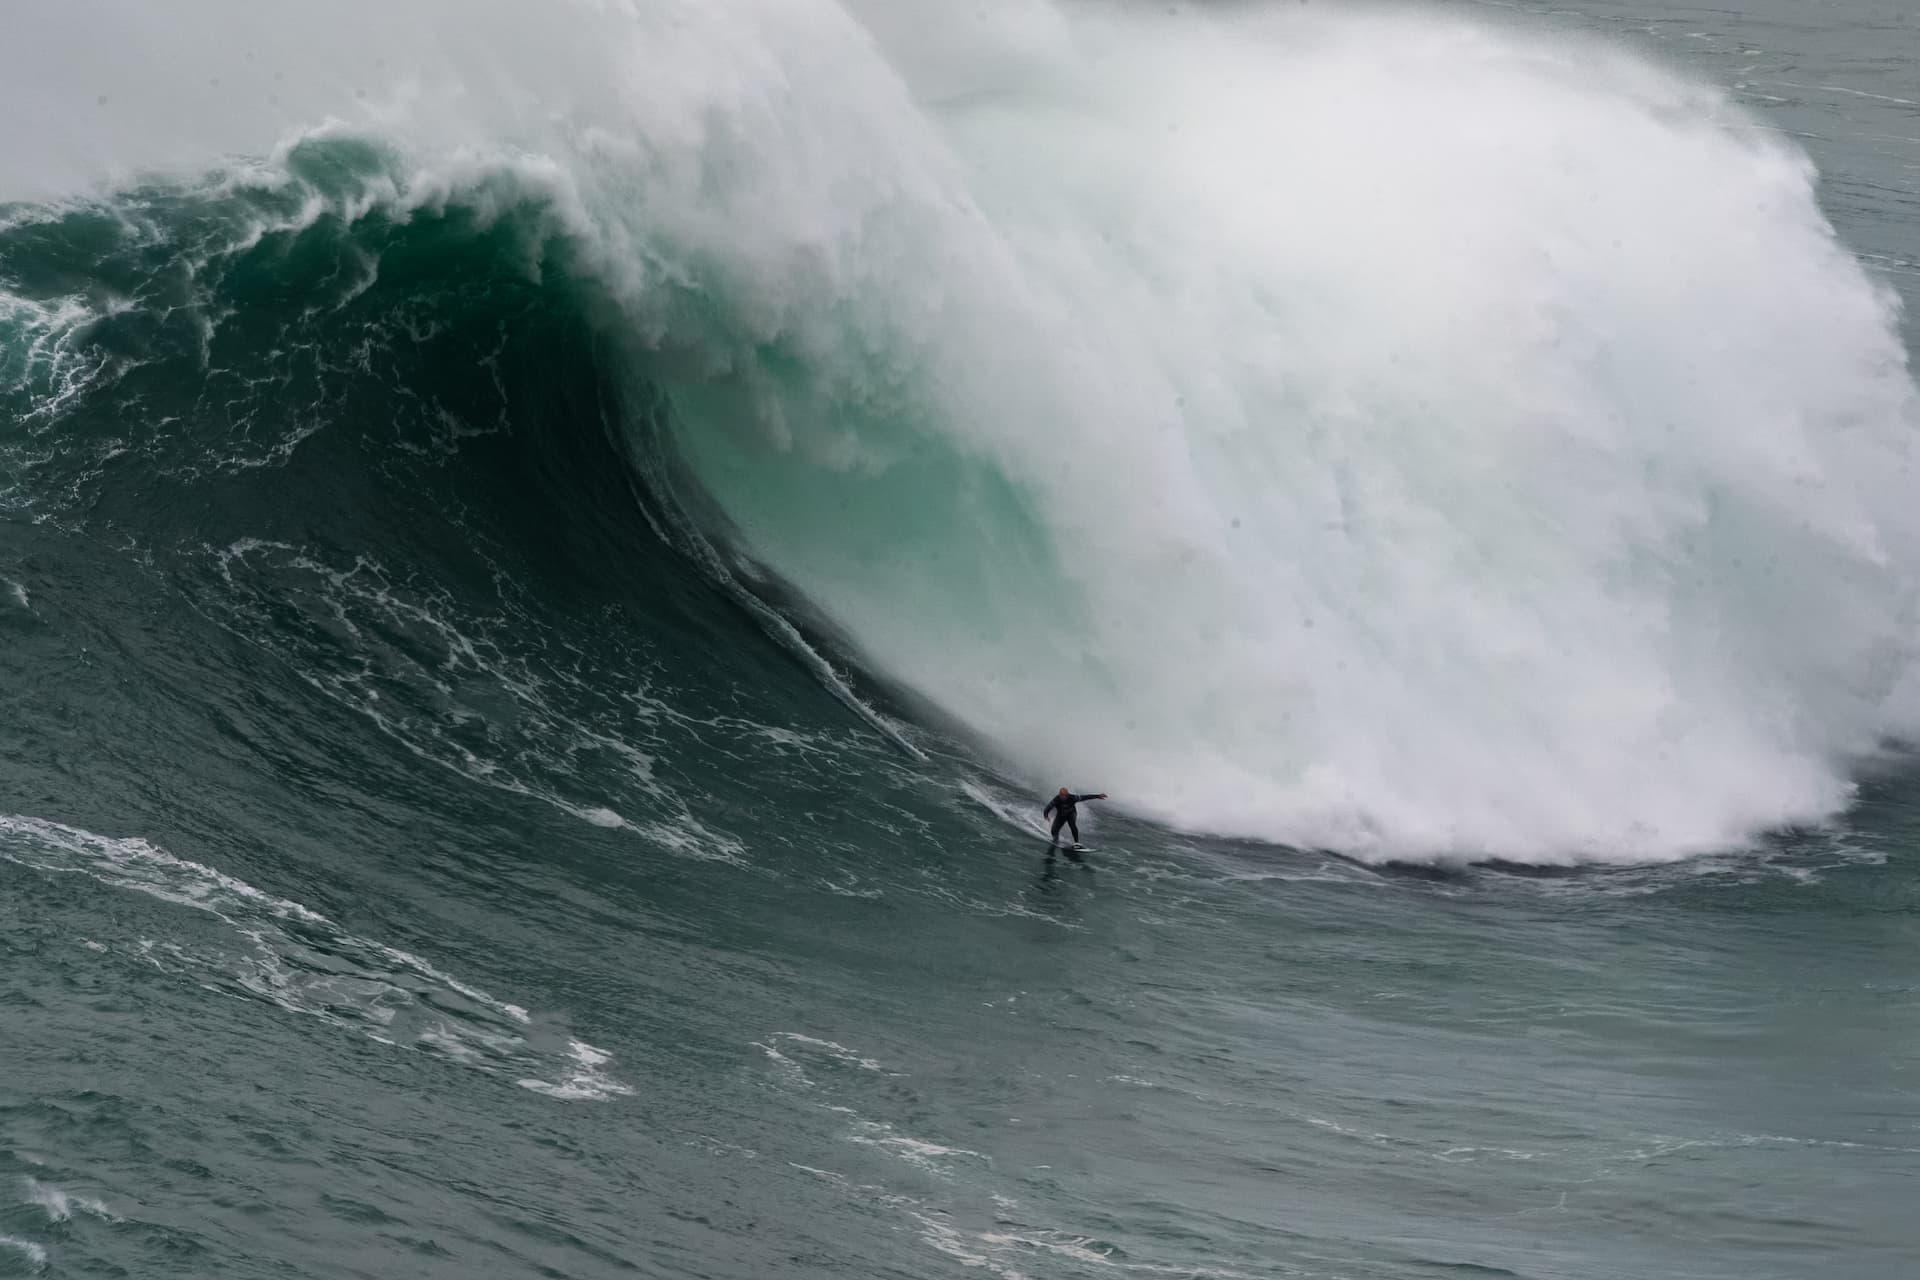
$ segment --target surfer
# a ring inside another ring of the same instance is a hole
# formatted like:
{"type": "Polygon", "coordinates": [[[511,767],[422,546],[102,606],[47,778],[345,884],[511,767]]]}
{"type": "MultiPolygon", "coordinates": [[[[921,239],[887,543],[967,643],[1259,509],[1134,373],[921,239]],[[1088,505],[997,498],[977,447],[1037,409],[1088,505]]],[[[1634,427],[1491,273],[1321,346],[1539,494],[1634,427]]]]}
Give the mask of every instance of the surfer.
{"type": "Polygon", "coordinates": [[[1043,819],[1052,815],[1051,836],[1052,842],[1056,844],[1063,824],[1071,830],[1073,843],[1076,847],[1080,842],[1076,816],[1076,805],[1081,802],[1107,799],[1106,793],[1075,795],[1066,788],[1062,787],[1043,809],[1043,819]]]}

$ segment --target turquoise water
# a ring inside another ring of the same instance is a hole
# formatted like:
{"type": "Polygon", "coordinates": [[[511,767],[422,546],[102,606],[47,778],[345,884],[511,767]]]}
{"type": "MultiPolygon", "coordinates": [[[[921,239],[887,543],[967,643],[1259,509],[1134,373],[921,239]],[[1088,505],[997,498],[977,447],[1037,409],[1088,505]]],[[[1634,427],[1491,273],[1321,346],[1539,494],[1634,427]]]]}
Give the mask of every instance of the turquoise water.
{"type": "Polygon", "coordinates": [[[108,16],[184,59],[177,76],[129,67],[104,102],[1,149],[0,431],[0,1276],[1896,1277],[1912,1273],[1920,1154],[1920,775],[1915,768],[1912,328],[1920,110],[1905,83],[1920,33],[1903,9],[1854,0],[1741,11],[1460,5],[1366,18],[1178,12],[1108,25],[1105,9],[1005,6],[980,20],[815,6],[475,11],[459,38],[388,17],[377,66],[343,34],[211,7],[172,35],[108,9],[18,19],[6,102],[95,103],[80,38],[108,16]],[[1048,856],[1036,810],[1058,784],[1094,791],[1085,865],[1048,856]],[[1327,115],[1212,117],[1218,91],[1244,107],[1325,97],[1327,115]],[[201,63],[258,111],[217,111],[201,63]]]}

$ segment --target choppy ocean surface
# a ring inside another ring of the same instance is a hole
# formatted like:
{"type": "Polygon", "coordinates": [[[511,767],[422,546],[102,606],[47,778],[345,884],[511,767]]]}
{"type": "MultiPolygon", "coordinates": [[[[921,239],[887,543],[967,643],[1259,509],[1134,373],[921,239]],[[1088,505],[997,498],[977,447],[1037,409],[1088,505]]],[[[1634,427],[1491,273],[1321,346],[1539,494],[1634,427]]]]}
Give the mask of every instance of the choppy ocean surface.
{"type": "Polygon", "coordinates": [[[705,1276],[1895,1278],[1920,1270],[1920,402],[1910,372],[1920,271],[1920,16],[1899,3],[1246,5],[816,3],[345,4],[303,13],[211,0],[166,13],[92,0],[14,13],[1,46],[0,491],[0,1276],[333,1277],[705,1276]],[[1049,857],[1037,809],[1060,784],[1114,795],[1084,807],[1088,861],[1049,857]]]}

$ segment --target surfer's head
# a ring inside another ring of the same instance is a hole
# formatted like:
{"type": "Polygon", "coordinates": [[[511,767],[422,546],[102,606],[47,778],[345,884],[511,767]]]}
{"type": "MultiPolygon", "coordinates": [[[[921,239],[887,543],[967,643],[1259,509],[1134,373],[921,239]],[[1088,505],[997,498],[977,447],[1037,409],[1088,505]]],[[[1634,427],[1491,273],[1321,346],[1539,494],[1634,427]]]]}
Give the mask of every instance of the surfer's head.
{"type": "Polygon", "coordinates": [[[1063,786],[1058,790],[1058,795],[1063,798],[1069,795],[1070,793],[1068,788],[1063,786]]]}

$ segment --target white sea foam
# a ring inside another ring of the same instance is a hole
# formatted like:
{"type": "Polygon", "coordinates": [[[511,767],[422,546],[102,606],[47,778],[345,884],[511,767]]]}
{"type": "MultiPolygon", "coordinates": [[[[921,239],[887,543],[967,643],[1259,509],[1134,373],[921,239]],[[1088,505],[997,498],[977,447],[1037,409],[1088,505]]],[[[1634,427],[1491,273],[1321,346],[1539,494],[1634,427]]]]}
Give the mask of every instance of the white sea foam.
{"type": "Polygon", "coordinates": [[[891,1125],[883,1122],[861,1120],[856,1122],[856,1130],[846,1137],[850,1143],[875,1149],[901,1160],[926,1172],[947,1175],[949,1162],[957,1158],[985,1161],[986,1157],[977,1152],[962,1148],[951,1147],[898,1133],[891,1125]]]}
{"type": "MultiPolygon", "coordinates": [[[[142,839],[109,837],[36,817],[0,814],[0,859],[51,874],[82,874],[102,883],[205,913],[228,925],[239,948],[167,938],[137,938],[127,953],[163,972],[189,972],[219,989],[246,993],[294,1013],[313,1016],[387,1044],[411,1044],[490,1072],[541,1072],[517,1079],[521,1086],[563,1100],[604,1100],[633,1092],[607,1070],[609,1053],[574,1039],[559,1054],[542,1047],[527,1009],[487,993],[407,951],[357,937],[301,903],[271,895],[233,876],[176,856],[142,839]]],[[[62,1199],[62,1207],[91,1207],[94,1202],[62,1199]]],[[[105,944],[87,939],[89,948],[113,950],[105,944]]]]}
{"type": "MultiPolygon", "coordinates": [[[[600,719],[564,709],[591,681],[581,671],[547,668],[496,644],[497,620],[467,617],[445,596],[396,583],[397,576],[371,557],[359,556],[349,565],[330,565],[297,546],[243,537],[210,552],[240,604],[232,626],[274,644],[272,628],[254,626],[260,578],[270,579],[276,592],[295,582],[351,642],[376,648],[379,660],[341,670],[295,649],[282,655],[313,686],[355,712],[418,758],[490,788],[537,801],[597,828],[634,833],[656,847],[687,858],[745,865],[745,847],[738,838],[709,826],[654,776],[653,757],[600,719]],[[474,750],[454,729],[486,713],[463,707],[451,688],[456,682],[506,697],[528,750],[498,758],[474,750]],[[619,761],[632,785],[632,798],[650,811],[632,816],[564,794],[561,780],[573,776],[581,754],[601,754],[619,761]],[[437,661],[421,662],[368,639],[390,628],[418,635],[437,661]]],[[[661,716],[666,708],[643,693],[617,701],[615,725],[661,716]]],[[[589,701],[610,701],[597,689],[589,701]]]]}
{"type": "Polygon", "coordinates": [[[34,1242],[6,1235],[0,1233],[0,1250],[10,1251],[24,1259],[28,1266],[37,1271],[43,1269],[47,1262],[47,1250],[42,1246],[34,1242]]]}
{"type": "Polygon", "coordinates": [[[104,1202],[96,1198],[73,1194],[33,1178],[27,1178],[25,1182],[29,1201],[44,1210],[50,1222],[65,1222],[71,1220],[76,1212],[85,1214],[110,1222],[121,1222],[122,1218],[109,1209],[104,1202]]]}
{"type": "Polygon", "coordinates": [[[843,1064],[855,1066],[867,1071],[882,1073],[884,1069],[879,1061],[833,1041],[793,1032],[774,1033],[770,1038],[843,1064]]]}
{"type": "Polygon", "coordinates": [[[611,1054],[581,1041],[569,1041],[568,1054],[575,1068],[558,1082],[524,1078],[518,1082],[521,1087],[553,1097],[568,1100],[601,1100],[633,1094],[633,1089],[603,1070],[611,1060],[611,1054]]]}

